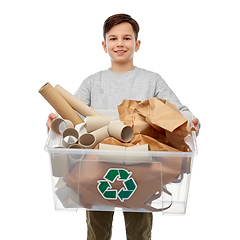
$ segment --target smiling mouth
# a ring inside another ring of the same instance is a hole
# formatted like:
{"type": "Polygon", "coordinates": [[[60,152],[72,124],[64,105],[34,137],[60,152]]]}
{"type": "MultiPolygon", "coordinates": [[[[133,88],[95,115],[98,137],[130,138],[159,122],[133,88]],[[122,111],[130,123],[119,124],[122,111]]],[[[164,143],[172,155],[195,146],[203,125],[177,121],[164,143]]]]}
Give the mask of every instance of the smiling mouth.
{"type": "Polygon", "coordinates": [[[122,56],[128,51],[124,50],[116,50],[118,51],[114,51],[118,56],[122,56]]]}
{"type": "Polygon", "coordinates": [[[125,50],[118,50],[114,52],[118,53],[125,53],[127,51],[125,50]]]}

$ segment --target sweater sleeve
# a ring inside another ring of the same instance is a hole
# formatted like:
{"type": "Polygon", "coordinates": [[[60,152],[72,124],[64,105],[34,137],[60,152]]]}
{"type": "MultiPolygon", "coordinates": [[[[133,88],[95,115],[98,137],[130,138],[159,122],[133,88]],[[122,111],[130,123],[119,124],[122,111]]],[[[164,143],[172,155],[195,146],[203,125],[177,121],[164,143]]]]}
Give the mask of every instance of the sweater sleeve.
{"type": "MultiPolygon", "coordinates": [[[[181,104],[181,103],[175,94],[170,88],[167,84],[161,77],[161,76],[157,74],[156,89],[155,93],[155,97],[165,99],[171,103],[176,105],[180,112],[190,112],[192,115],[194,120],[195,117],[196,118],[187,107],[181,104]]],[[[198,124],[199,130],[201,126],[200,120],[198,124]]]]}
{"type": "Polygon", "coordinates": [[[182,112],[186,111],[190,112],[190,110],[185,106],[181,104],[181,103],[175,94],[167,84],[161,77],[161,76],[157,74],[156,89],[155,93],[155,97],[165,99],[171,103],[176,105],[178,109],[182,112]]]}

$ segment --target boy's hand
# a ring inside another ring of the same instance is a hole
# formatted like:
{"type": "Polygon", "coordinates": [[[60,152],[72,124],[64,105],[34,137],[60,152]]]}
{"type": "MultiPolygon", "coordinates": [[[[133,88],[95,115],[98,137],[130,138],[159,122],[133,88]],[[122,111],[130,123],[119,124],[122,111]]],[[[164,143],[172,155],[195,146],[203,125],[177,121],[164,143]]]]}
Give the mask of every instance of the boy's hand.
{"type": "Polygon", "coordinates": [[[199,124],[198,126],[199,121],[198,118],[196,118],[192,120],[192,121],[194,125],[195,130],[196,128],[196,136],[198,136],[199,132],[199,124]]]}
{"type": "Polygon", "coordinates": [[[50,113],[48,117],[48,119],[46,124],[47,128],[47,134],[49,132],[52,122],[57,116],[53,113],[50,113]]]}

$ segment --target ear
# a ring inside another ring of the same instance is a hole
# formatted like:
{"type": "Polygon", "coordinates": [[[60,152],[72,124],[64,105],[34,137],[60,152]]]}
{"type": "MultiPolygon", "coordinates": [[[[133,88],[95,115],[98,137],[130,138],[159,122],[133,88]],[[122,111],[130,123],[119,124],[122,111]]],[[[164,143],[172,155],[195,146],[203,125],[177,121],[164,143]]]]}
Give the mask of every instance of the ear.
{"type": "Polygon", "coordinates": [[[135,52],[137,52],[139,50],[141,43],[140,39],[139,41],[138,39],[136,42],[135,48],[135,52]]]}
{"type": "Polygon", "coordinates": [[[106,42],[104,41],[102,41],[102,45],[105,52],[107,53],[107,49],[106,42]]]}

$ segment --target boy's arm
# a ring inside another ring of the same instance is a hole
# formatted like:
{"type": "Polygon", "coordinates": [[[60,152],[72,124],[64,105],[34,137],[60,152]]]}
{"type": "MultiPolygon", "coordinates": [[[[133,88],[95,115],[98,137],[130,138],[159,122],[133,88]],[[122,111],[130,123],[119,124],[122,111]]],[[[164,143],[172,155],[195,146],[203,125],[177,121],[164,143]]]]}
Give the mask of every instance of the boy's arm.
{"type": "Polygon", "coordinates": [[[196,134],[198,135],[200,127],[200,123],[199,119],[194,116],[187,107],[181,104],[181,103],[175,94],[167,84],[161,77],[162,76],[158,75],[158,79],[156,87],[155,97],[165,99],[171,103],[176,105],[178,109],[182,112],[186,111],[190,112],[193,116],[193,121],[192,121],[196,130],[196,134]]]}
{"type": "Polygon", "coordinates": [[[161,77],[162,76],[158,75],[158,80],[156,84],[155,97],[165,99],[171,103],[176,105],[179,110],[179,111],[183,112],[186,111],[190,112],[190,110],[185,106],[181,104],[181,103],[175,94],[167,84],[161,77]]]}

